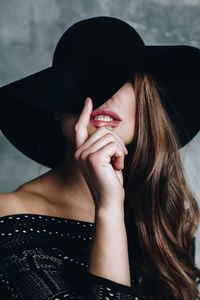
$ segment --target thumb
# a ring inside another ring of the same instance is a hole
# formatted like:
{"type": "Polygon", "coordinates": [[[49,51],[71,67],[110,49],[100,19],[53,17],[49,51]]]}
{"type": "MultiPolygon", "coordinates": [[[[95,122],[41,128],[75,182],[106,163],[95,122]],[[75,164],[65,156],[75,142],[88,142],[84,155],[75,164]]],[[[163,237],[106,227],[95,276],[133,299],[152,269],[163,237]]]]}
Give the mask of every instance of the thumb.
{"type": "Polygon", "coordinates": [[[86,143],[85,142],[88,138],[88,132],[87,127],[89,123],[90,119],[90,116],[93,108],[93,104],[91,98],[87,97],[85,103],[85,104],[79,117],[78,121],[75,126],[75,137],[76,149],[80,148],[82,144],[86,143]]]}

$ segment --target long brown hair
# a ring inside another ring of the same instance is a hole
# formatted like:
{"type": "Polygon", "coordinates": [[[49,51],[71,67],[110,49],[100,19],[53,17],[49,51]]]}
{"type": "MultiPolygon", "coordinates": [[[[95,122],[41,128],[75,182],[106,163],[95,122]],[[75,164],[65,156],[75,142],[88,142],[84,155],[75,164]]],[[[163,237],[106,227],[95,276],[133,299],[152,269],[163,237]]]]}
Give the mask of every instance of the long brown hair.
{"type": "Polygon", "coordinates": [[[150,73],[140,71],[136,73],[130,81],[133,85],[136,98],[136,108],[135,131],[132,147],[131,157],[127,155],[129,163],[125,163],[124,180],[126,194],[125,205],[126,222],[131,264],[133,264],[135,283],[144,299],[161,300],[195,300],[200,299],[198,288],[200,272],[194,261],[194,236],[200,221],[200,214],[198,205],[185,179],[182,163],[179,152],[180,143],[178,135],[168,114],[161,96],[160,85],[150,73]]]}

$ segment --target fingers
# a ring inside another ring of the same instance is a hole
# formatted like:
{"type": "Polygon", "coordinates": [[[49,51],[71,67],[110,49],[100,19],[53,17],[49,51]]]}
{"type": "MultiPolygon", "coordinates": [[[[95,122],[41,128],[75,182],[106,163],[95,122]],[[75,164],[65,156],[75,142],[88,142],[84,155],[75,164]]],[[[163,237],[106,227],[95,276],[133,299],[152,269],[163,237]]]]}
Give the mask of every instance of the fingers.
{"type": "MultiPolygon", "coordinates": [[[[99,137],[103,136],[101,134],[104,134],[105,135],[107,131],[107,134],[110,134],[111,136],[115,136],[114,137],[119,143],[123,149],[125,154],[128,154],[128,151],[124,143],[124,142],[120,136],[116,134],[112,131],[108,128],[111,128],[108,126],[104,126],[106,127],[101,127],[105,129],[102,131],[99,137]]],[[[91,142],[93,138],[91,135],[91,142]]],[[[95,135],[94,136],[95,138],[95,135]]]]}
{"type": "Polygon", "coordinates": [[[115,157],[110,157],[114,163],[115,167],[119,168],[123,168],[124,164],[124,155],[128,154],[127,148],[126,148],[124,143],[120,136],[111,131],[112,130],[109,126],[104,126],[99,128],[88,137],[88,127],[90,120],[90,116],[92,112],[93,104],[91,98],[87,97],[85,104],[79,117],[78,121],[75,126],[75,137],[76,149],[78,149],[75,154],[76,161],[77,159],[78,161],[80,154],[83,160],[92,153],[104,148],[106,144],[114,143],[118,146],[118,150],[121,149],[120,155],[116,149],[115,157]]]}
{"type": "Polygon", "coordinates": [[[97,151],[103,147],[107,144],[111,143],[112,142],[116,143],[118,147],[122,151],[123,155],[125,155],[125,151],[124,148],[121,143],[117,140],[115,139],[117,138],[110,133],[107,133],[107,134],[103,136],[96,141],[92,144],[89,146],[82,149],[81,153],[81,157],[82,159],[86,159],[89,154],[97,151]]]}
{"type": "Polygon", "coordinates": [[[123,150],[121,150],[116,143],[117,142],[112,142],[105,145],[98,150],[92,153],[88,153],[88,156],[84,155],[83,158],[81,154],[81,160],[86,160],[90,163],[95,166],[97,163],[106,166],[111,163],[111,159],[113,163],[115,168],[118,169],[123,169],[124,167],[124,154],[123,150]],[[103,160],[103,161],[100,160],[104,159],[103,160]]]}
{"type": "Polygon", "coordinates": [[[76,157],[78,157],[84,150],[88,148],[96,142],[97,142],[98,139],[100,139],[106,135],[107,135],[115,139],[121,146],[125,154],[128,154],[127,148],[126,148],[122,139],[116,134],[103,126],[103,127],[98,128],[95,132],[93,132],[85,143],[85,144],[80,147],[76,153],[76,157]]]}
{"type": "Polygon", "coordinates": [[[83,108],[80,116],[75,126],[75,137],[76,149],[78,149],[81,145],[85,144],[84,143],[88,138],[88,132],[87,128],[90,120],[90,116],[92,112],[93,106],[93,104],[91,98],[87,97],[86,100],[85,104],[83,108]],[[87,101],[88,99],[88,103],[87,101]]]}

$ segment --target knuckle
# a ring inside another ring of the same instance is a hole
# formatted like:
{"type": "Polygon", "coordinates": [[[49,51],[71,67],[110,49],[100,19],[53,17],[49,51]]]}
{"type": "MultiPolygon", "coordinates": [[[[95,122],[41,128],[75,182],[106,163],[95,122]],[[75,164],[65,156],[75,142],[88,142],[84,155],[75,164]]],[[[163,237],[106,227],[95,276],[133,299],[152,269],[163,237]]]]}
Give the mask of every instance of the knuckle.
{"type": "Polygon", "coordinates": [[[124,156],[124,152],[121,147],[117,148],[120,150],[118,150],[120,155],[123,156],[124,156]]]}
{"type": "Polygon", "coordinates": [[[120,136],[117,135],[117,137],[119,141],[120,144],[125,152],[129,152],[128,151],[123,140],[120,136]]]}
{"type": "Polygon", "coordinates": [[[117,146],[116,142],[112,141],[109,143],[111,146],[115,146],[113,147],[118,148],[118,144],[117,146]]]}
{"type": "Polygon", "coordinates": [[[110,145],[113,146],[114,144],[115,149],[121,152],[119,153],[122,154],[124,155],[125,153],[124,152],[124,148],[121,144],[121,143],[118,142],[120,141],[114,141],[116,140],[112,141],[111,140],[110,145]]]}
{"type": "Polygon", "coordinates": [[[124,158],[124,152],[125,151],[121,150],[122,157],[124,158]]]}
{"type": "Polygon", "coordinates": [[[110,138],[114,139],[112,138],[114,138],[112,134],[113,133],[108,133],[110,132],[106,133],[105,137],[110,138]]]}
{"type": "Polygon", "coordinates": [[[106,134],[116,139],[121,146],[125,148],[125,145],[123,139],[118,135],[112,132],[109,132],[106,134]]]}
{"type": "Polygon", "coordinates": [[[120,143],[124,145],[124,142],[122,138],[118,135],[116,135],[116,137],[119,141],[120,143]]]}
{"type": "Polygon", "coordinates": [[[117,143],[122,152],[124,153],[124,149],[123,145],[119,142],[117,143]]]}
{"type": "Polygon", "coordinates": [[[120,142],[124,144],[124,142],[121,136],[115,133],[113,133],[120,142]]]}
{"type": "Polygon", "coordinates": [[[90,153],[87,158],[87,162],[89,162],[90,164],[94,164],[92,163],[96,160],[96,156],[95,151],[94,153],[90,153]]]}
{"type": "Polygon", "coordinates": [[[114,144],[117,149],[120,149],[121,152],[122,149],[121,144],[117,141],[113,141],[110,143],[114,144]]]}

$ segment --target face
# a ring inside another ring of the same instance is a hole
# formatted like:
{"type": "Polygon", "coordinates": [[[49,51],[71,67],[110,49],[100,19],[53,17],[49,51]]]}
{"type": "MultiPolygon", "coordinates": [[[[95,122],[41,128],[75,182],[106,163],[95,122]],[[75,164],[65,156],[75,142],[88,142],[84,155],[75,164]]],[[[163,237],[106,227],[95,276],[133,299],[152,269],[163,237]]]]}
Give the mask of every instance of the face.
{"type": "MultiPolygon", "coordinates": [[[[135,112],[136,108],[134,88],[130,82],[126,82],[114,95],[98,108],[114,110],[113,111],[118,114],[121,119],[117,127],[113,127],[111,130],[120,136],[127,146],[132,140],[134,136],[135,126],[135,112]]],[[[59,113],[55,112],[54,115],[55,119],[60,120],[60,124],[62,132],[65,137],[72,142],[75,143],[74,129],[79,117],[79,114],[59,113]]],[[[93,122],[89,122],[88,129],[88,133],[89,135],[98,129],[91,123],[93,122]]],[[[92,99],[92,100],[94,104],[94,99],[92,99]]]]}

